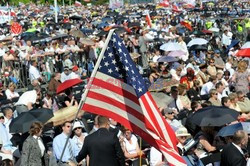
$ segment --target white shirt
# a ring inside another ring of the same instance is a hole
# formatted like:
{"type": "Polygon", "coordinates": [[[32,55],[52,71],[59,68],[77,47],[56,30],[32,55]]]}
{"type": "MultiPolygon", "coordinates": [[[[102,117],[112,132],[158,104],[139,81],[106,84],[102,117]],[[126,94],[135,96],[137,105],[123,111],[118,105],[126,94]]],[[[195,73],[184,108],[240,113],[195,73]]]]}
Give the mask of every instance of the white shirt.
{"type": "Polygon", "coordinates": [[[73,76],[71,72],[69,75],[66,75],[63,71],[61,74],[61,79],[60,80],[62,83],[67,80],[72,79],[72,75],[73,76]]]}
{"type": "Polygon", "coordinates": [[[38,144],[41,151],[41,155],[43,156],[45,151],[45,147],[40,137],[38,137],[34,135],[33,136],[34,138],[38,140],[38,144]]]}
{"type": "Polygon", "coordinates": [[[37,94],[35,90],[33,90],[25,92],[20,96],[18,102],[14,105],[26,105],[26,107],[29,102],[33,104],[35,103],[37,98],[37,94]]]}
{"type": "Polygon", "coordinates": [[[157,62],[157,60],[162,56],[160,55],[155,55],[153,58],[153,62],[157,62]]]}
{"type": "Polygon", "coordinates": [[[155,166],[161,162],[162,162],[162,153],[155,148],[153,147],[151,147],[150,152],[150,166],[155,166]]]}
{"type": "Polygon", "coordinates": [[[41,78],[41,77],[40,73],[38,69],[32,65],[31,65],[29,69],[29,74],[30,80],[31,82],[36,79],[41,78]]]}
{"type": "Polygon", "coordinates": [[[19,94],[16,92],[11,92],[8,88],[5,92],[7,99],[11,99],[17,97],[19,97],[19,94]]]}
{"type": "Polygon", "coordinates": [[[124,142],[124,146],[129,154],[136,154],[137,153],[136,148],[137,148],[137,144],[138,144],[136,136],[132,134],[131,138],[131,142],[133,143],[130,143],[125,137],[124,142]]]}
{"type": "Polygon", "coordinates": [[[214,87],[214,85],[211,81],[209,82],[208,82],[202,86],[201,93],[201,95],[205,95],[209,94],[210,90],[214,87]]]}

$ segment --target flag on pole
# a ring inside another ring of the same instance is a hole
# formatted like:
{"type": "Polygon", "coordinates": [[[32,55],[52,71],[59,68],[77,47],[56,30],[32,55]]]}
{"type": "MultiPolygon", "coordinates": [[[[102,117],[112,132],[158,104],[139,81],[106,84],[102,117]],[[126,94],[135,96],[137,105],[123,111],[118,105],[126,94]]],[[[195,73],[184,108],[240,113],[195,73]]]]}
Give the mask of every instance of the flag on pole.
{"type": "Polygon", "coordinates": [[[129,53],[122,41],[114,32],[111,36],[109,35],[106,42],[108,44],[103,49],[104,54],[100,55],[95,68],[97,70],[87,87],[85,95],[86,97],[82,109],[85,111],[109,117],[117,121],[139,135],[150,144],[160,150],[167,160],[170,165],[175,165],[182,166],[186,165],[185,162],[177,152],[176,144],[178,143],[174,132],[171,127],[162,116],[158,109],[158,108],[150,93],[148,92],[148,88],[143,78],[139,73],[139,72],[131,58],[129,53]]]}
{"type": "Polygon", "coordinates": [[[149,12],[147,12],[146,15],[146,21],[149,27],[152,28],[152,23],[151,18],[149,14],[149,12]]]}
{"type": "Polygon", "coordinates": [[[74,5],[77,7],[78,7],[82,6],[81,2],[77,1],[76,0],[74,5]]]}

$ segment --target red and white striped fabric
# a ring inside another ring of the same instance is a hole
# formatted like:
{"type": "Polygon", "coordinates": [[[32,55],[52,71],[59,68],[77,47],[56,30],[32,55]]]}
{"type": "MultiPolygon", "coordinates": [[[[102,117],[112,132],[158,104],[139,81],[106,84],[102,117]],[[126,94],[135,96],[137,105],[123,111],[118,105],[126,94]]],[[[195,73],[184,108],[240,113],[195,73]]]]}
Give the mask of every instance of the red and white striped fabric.
{"type": "Polygon", "coordinates": [[[147,142],[161,151],[169,163],[169,165],[176,165],[181,166],[186,165],[185,162],[177,152],[177,148],[176,146],[178,142],[174,132],[171,127],[163,117],[159,111],[157,106],[151,95],[147,90],[145,83],[139,73],[128,52],[120,38],[115,34],[113,34],[113,38],[109,43],[95,76],[91,81],[91,86],[89,84],[87,96],[82,109],[85,111],[109,117],[117,121],[128,128],[135,133],[141,136],[147,142]]]}
{"type": "Polygon", "coordinates": [[[151,18],[148,12],[146,14],[146,20],[147,24],[151,29],[152,27],[152,23],[151,18]]]}
{"type": "Polygon", "coordinates": [[[77,7],[78,7],[82,6],[81,2],[77,1],[76,0],[74,5],[77,7]]]}

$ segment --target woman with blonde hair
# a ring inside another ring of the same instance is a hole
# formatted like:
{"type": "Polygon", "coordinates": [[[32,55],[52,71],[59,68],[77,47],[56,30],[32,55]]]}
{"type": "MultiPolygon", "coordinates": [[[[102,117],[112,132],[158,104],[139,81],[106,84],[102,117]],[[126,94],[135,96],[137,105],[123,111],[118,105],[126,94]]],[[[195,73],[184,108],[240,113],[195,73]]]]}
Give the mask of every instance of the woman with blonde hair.
{"type": "Polygon", "coordinates": [[[19,94],[15,91],[16,87],[16,86],[12,81],[10,84],[9,82],[8,88],[5,92],[7,99],[11,99],[14,98],[19,97],[19,94]]]}
{"type": "Polygon", "coordinates": [[[234,74],[232,78],[232,82],[235,82],[235,87],[236,91],[241,91],[245,94],[247,94],[249,91],[250,76],[250,72],[247,70],[248,66],[247,62],[245,61],[240,61],[238,64],[237,70],[234,74]]]}
{"type": "Polygon", "coordinates": [[[179,86],[177,87],[179,95],[178,94],[177,102],[176,100],[179,110],[188,109],[186,110],[191,110],[191,102],[189,98],[187,96],[187,85],[185,84],[179,84],[179,86]]]}

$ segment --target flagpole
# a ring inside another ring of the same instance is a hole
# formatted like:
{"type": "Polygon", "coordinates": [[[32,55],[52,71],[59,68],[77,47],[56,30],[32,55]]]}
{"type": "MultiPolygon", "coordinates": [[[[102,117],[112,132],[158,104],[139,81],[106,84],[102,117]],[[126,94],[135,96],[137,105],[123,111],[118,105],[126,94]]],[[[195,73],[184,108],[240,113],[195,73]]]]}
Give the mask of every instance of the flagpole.
{"type": "Polygon", "coordinates": [[[80,111],[82,108],[82,107],[86,100],[86,97],[89,91],[89,89],[96,74],[100,64],[105,52],[112,35],[115,29],[111,29],[109,32],[108,36],[105,42],[104,47],[103,47],[101,52],[99,56],[93,71],[91,74],[91,76],[88,83],[86,88],[83,94],[79,104],[78,110],[73,121],[73,123],[71,127],[71,131],[69,135],[68,134],[67,139],[64,146],[61,156],[60,155],[59,165],[62,164],[62,158],[66,149],[67,145],[69,141],[70,136],[72,132],[74,124],[80,111]]]}
{"type": "Polygon", "coordinates": [[[54,0],[54,4],[55,8],[54,6],[55,14],[55,23],[58,23],[58,19],[57,6],[57,0],[54,0]]]}

